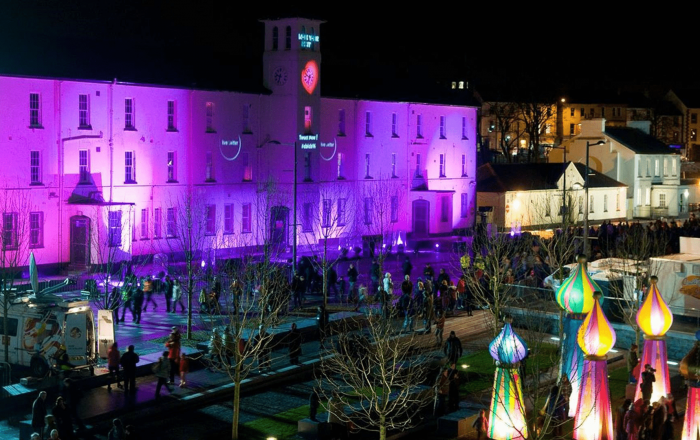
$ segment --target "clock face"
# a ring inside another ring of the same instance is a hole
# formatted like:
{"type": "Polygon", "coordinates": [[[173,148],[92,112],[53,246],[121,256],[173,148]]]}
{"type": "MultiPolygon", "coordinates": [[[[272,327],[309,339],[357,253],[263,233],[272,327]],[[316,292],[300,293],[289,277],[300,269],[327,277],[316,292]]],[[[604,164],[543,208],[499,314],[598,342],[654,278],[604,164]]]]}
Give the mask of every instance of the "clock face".
{"type": "Polygon", "coordinates": [[[287,72],[285,68],[281,67],[280,67],[275,70],[274,75],[274,79],[275,83],[281,86],[285,84],[287,80],[287,72]]]}
{"type": "Polygon", "coordinates": [[[302,70],[301,74],[301,78],[302,84],[308,94],[312,94],[317,86],[319,77],[318,72],[318,64],[313,60],[309,60],[306,64],[302,70]]]}

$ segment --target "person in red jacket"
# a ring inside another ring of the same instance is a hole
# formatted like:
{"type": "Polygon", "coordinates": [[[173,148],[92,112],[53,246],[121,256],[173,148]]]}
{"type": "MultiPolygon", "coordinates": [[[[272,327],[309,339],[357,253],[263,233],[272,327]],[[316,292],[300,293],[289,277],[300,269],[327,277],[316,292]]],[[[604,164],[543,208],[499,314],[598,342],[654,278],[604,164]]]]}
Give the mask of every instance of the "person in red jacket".
{"type": "Polygon", "coordinates": [[[120,389],[124,388],[120,382],[119,372],[120,362],[120,353],[118,347],[118,343],[115,341],[108,350],[107,356],[108,362],[108,370],[110,378],[110,382],[108,384],[107,390],[111,391],[111,387],[112,379],[115,378],[116,379],[117,387],[120,389]]]}
{"type": "Polygon", "coordinates": [[[174,383],[174,379],[176,374],[180,375],[178,366],[181,354],[181,335],[177,327],[173,326],[168,341],[164,344],[168,349],[168,359],[170,364],[169,381],[168,383],[170,384],[174,383]]]}

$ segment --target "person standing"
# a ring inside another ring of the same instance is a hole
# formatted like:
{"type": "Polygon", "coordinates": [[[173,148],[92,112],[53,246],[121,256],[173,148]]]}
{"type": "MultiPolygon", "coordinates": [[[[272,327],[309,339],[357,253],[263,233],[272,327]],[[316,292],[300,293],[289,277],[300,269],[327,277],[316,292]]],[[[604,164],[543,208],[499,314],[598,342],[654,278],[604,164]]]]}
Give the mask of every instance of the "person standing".
{"type": "Polygon", "coordinates": [[[164,284],[164,293],[166,305],[166,313],[175,313],[176,304],[174,297],[174,283],[170,276],[166,274],[164,283],[160,283],[161,285],[164,284]]]}
{"type": "Polygon", "coordinates": [[[121,356],[118,347],[118,343],[115,341],[111,346],[108,351],[107,355],[108,363],[108,373],[110,377],[110,381],[106,390],[111,391],[111,387],[112,379],[116,379],[117,386],[120,390],[123,388],[120,382],[119,371],[119,364],[121,356]]]}
{"type": "Polygon", "coordinates": [[[121,420],[116,417],[113,421],[112,429],[109,432],[107,438],[109,440],[124,440],[125,436],[125,432],[123,424],[121,420]]]}
{"type": "Polygon", "coordinates": [[[404,276],[404,277],[408,277],[410,278],[413,267],[408,257],[406,257],[404,262],[403,263],[402,268],[402,272],[404,276]]]}
{"type": "Polygon", "coordinates": [[[628,438],[626,429],[625,424],[625,416],[627,412],[632,404],[632,399],[626,399],[621,406],[617,408],[615,415],[614,423],[616,435],[616,440],[627,440],[628,438]]]}
{"type": "Polygon", "coordinates": [[[487,426],[487,422],[488,422],[485,411],[484,409],[480,409],[478,417],[474,421],[472,427],[475,428],[477,435],[476,440],[481,440],[483,434],[486,438],[487,426]]]}
{"type": "Polygon", "coordinates": [[[449,336],[445,344],[444,352],[448,359],[448,364],[457,364],[458,360],[463,354],[463,348],[460,339],[456,335],[454,331],[451,331],[449,336]]]}
{"type": "Polygon", "coordinates": [[[423,275],[426,282],[429,281],[432,283],[434,280],[434,270],[431,266],[430,263],[426,263],[425,267],[424,268],[423,275]]]}
{"type": "Polygon", "coordinates": [[[642,372],[641,377],[642,382],[641,387],[642,399],[646,401],[651,401],[651,397],[653,390],[653,384],[655,381],[655,374],[656,370],[652,368],[650,364],[645,364],[644,368],[646,369],[642,372]]]}
{"type": "Polygon", "coordinates": [[[313,387],[309,400],[309,419],[313,421],[318,421],[316,417],[320,403],[319,391],[317,387],[313,387]]]}
{"type": "Polygon", "coordinates": [[[143,291],[145,298],[145,302],[143,310],[145,312],[148,306],[150,302],[153,304],[152,310],[155,311],[157,308],[157,304],[153,298],[153,283],[149,275],[146,277],[142,277],[141,280],[140,285],[143,291]]]}
{"type": "Polygon", "coordinates": [[[179,304],[182,312],[180,313],[185,313],[186,308],[183,302],[182,295],[182,287],[180,282],[177,278],[171,282],[172,286],[169,290],[171,291],[172,298],[172,302],[171,306],[172,308],[171,312],[176,314],[176,309],[179,304]]]}
{"type": "Polygon", "coordinates": [[[135,384],[136,374],[136,367],[140,360],[138,354],[135,353],[134,349],[134,345],[129,345],[127,351],[121,357],[120,363],[123,369],[124,379],[124,392],[128,395],[131,391],[131,394],[135,394],[136,390],[135,384]]]}
{"type": "Polygon", "coordinates": [[[82,431],[86,428],[78,413],[79,404],[83,397],[83,391],[78,381],[71,378],[66,378],[64,381],[64,400],[67,400],[67,405],[70,414],[73,420],[74,424],[78,426],[78,431],[82,431]]]}
{"type": "Polygon", "coordinates": [[[131,311],[132,319],[136,318],[135,317],[134,311],[132,307],[133,300],[132,295],[132,291],[130,287],[127,287],[122,290],[122,312],[120,320],[117,312],[117,323],[120,321],[125,323],[125,315],[127,310],[131,311]]]}
{"type": "Polygon", "coordinates": [[[357,302],[357,294],[356,285],[359,274],[357,269],[355,267],[351,262],[348,269],[346,274],[349,286],[348,303],[352,302],[356,304],[357,302]]]}
{"type": "Polygon", "coordinates": [[[446,413],[446,401],[449,394],[449,373],[447,369],[443,369],[440,373],[436,381],[435,388],[434,416],[439,417],[446,413]]]}
{"type": "Polygon", "coordinates": [[[140,286],[136,286],[131,288],[133,293],[133,298],[132,296],[133,303],[133,307],[132,312],[134,316],[134,321],[136,324],[140,324],[142,314],[142,310],[144,301],[144,295],[143,291],[140,286]]]}
{"type": "Polygon", "coordinates": [[[52,412],[60,437],[65,440],[71,440],[73,437],[73,426],[70,413],[66,405],[63,397],[59,396],[56,400],[55,406],[52,411],[52,412]]]}
{"type": "Polygon", "coordinates": [[[155,395],[156,399],[160,398],[160,392],[162,387],[165,386],[168,390],[171,394],[173,390],[168,381],[171,373],[170,370],[170,363],[168,359],[169,352],[165,350],[159,358],[157,362],[152,368],[153,372],[157,378],[157,383],[155,395]]]}
{"type": "Polygon", "coordinates": [[[445,321],[445,317],[443,312],[439,311],[438,310],[435,322],[436,328],[435,334],[436,342],[436,346],[442,346],[445,321]]]}
{"type": "Polygon", "coordinates": [[[179,367],[180,379],[179,387],[186,387],[186,377],[189,370],[189,359],[183,351],[181,355],[178,367],[179,367]]]}
{"type": "Polygon", "coordinates": [[[302,301],[304,289],[304,278],[297,273],[295,273],[291,284],[291,288],[293,295],[293,299],[294,309],[301,309],[302,305],[302,301]]]}
{"type": "Polygon", "coordinates": [[[393,297],[393,281],[391,277],[391,273],[390,272],[386,272],[383,279],[383,289],[389,299],[393,297]]]}
{"type": "Polygon", "coordinates": [[[288,336],[288,346],[290,363],[293,365],[300,365],[299,359],[301,352],[302,336],[300,332],[297,327],[297,323],[292,323],[291,330],[288,336]]]}
{"type": "Polygon", "coordinates": [[[338,276],[337,272],[332,265],[327,269],[326,277],[328,297],[330,297],[332,292],[334,292],[334,297],[336,300],[336,302],[340,302],[341,299],[337,284],[338,276]]]}
{"type": "Polygon", "coordinates": [[[459,409],[459,403],[460,399],[459,390],[461,379],[460,373],[457,368],[455,364],[451,364],[448,375],[449,383],[448,406],[448,411],[451,412],[455,411],[459,409]]]}
{"type": "Polygon", "coordinates": [[[40,436],[43,440],[44,436],[45,418],[47,414],[46,402],[47,395],[46,391],[40,391],[32,406],[32,417],[31,426],[40,436]]]}
{"type": "Polygon", "coordinates": [[[168,341],[164,344],[168,349],[167,357],[169,362],[169,380],[168,384],[173,384],[175,376],[177,373],[179,376],[178,365],[181,353],[181,336],[179,331],[176,326],[173,326],[168,341]]]}
{"type": "Polygon", "coordinates": [[[631,344],[627,358],[627,368],[629,376],[629,383],[637,383],[637,379],[634,374],[635,369],[639,362],[638,354],[637,352],[638,348],[637,344],[631,344]]]}
{"type": "Polygon", "coordinates": [[[381,275],[381,269],[379,264],[376,259],[374,259],[370,268],[370,278],[371,282],[370,291],[372,292],[376,292],[379,286],[381,275]]]}
{"type": "Polygon", "coordinates": [[[317,325],[318,336],[321,348],[323,348],[327,334],[329,322],[329,315],[327,311],[323,305],[319,305],[317,308],[317,313],[316,317],[317,325]]]}

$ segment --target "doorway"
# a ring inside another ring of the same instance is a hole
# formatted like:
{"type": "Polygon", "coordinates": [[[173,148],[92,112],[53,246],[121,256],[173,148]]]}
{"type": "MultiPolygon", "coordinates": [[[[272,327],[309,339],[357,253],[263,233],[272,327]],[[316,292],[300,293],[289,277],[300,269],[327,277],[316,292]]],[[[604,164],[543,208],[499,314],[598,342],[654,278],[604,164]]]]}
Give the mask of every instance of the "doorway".
{"type": "Polygon", "coordinates": [[[412,204],[412,217],[413,219],[412,226],[413,236],[422,237],[429,235],[429,215],[430,203],[425,200],[415,200],[412,204]]]}
{"type": "Polygon", "coordinates": [[[70,220],[70,265],[76,267],[86,267],[90,261],[90,218],[83,216],[73,216],[70,220]]]}
{"type": "Polygon", "coordinates": [[[289,212],[289,208],[282,206],[275,206],[271,208],[270,219],[270,242],[276,249],[286,249],[288,241],[288,231],[287,231],[289,212]]]}

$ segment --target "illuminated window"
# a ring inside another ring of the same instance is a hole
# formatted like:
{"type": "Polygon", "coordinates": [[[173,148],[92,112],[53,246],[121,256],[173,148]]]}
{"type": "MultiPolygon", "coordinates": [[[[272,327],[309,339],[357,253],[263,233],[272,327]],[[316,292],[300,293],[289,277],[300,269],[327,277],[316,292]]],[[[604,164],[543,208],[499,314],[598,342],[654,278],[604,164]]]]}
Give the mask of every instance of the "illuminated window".
{"type": "Polygon", "coordinates": [[[322,207],[322,226],[327,228],[331,226],[331,221],[332,203],[331,199],[324,199],[322,207]]]}
{"type": "Polygon", "coordinates": [[[29,246],[31,248],[39,248],[43,247],[43,216],[43,212],[30,212],[29,217],[29,231],[30,235],[29,246]]]}
{"type": "Polygon", "coordinates": [[[167,160],[168,158],[167,166],[168,182],[173,183],[177,183],[177,169],[176,152],[171,151],[167,153],[167,160]]]}
{"type": "Polygon", "coordinates": [[[224,204],[224,234],[233,234],[234,230],[234,208],[233,204],[224,204]]]}
{"type": "Polygon", "coordinates": [[[122,215],[121,211],[109,211],[108,215],[109,227],[109,236],[108,238],[110,247],[120,247],[122,243],[122,224],[121,219],[122,215]]]}
{"type": "Polygon", "coordinates": [[[279,37],[279,31],[277,26],[274,26],[272,30],[272,50],[277,52],[279,41],[278,42],[279,37]]]}
{"type": "Polygon", "coordinates": [[[38,185],[42,183],[41,162],[41,155],[40,151],[30,151],[30,184],[34,185],[38,185]]]}
{"type": "Polygon", "coordinates": [[[575,116],[575,108],[571,107],[570,110],[570,116],[573,117],[575,116]]]}
{"type": "Polygon", "coordinates": [[[140,224],[140,235],[141,239],[147,239],[148,237],[148,209],[141,209],[140,224]]]}
{"type": "Polygon", "coordinates": [[[241,233],[250,233],[252,229],[252,213],[251,204],[247,203],[242,205],[242,214],[241,233]]]}
{"type": "Polygon", "coordinates": [[[206,209],[206,222],[205,235],[216,235],[216,205],[207,205],[205,209],[206,209]]]}
{"type": "Polygon", "coordinates": [[[177,131],[176,124],[176,110],[175,101],[169,100],[171,101],[167,101],[167,131],[177,131]]]}
{"type": "Polygon", "coordinates": [[[441,222],[448,222],[449,216],[449,201],[450,201],[448,197],[442,197],[441,200],[441,222]]]}
{"type": "Polygon", "coordinates": [[[245,181],[249,182],[253,180],[253,168],[250,162],[249,155],[247,152],[242,154],[243,176],[243,181],[245,181]]]}
{"type": "Polygon", "coordinates": [[[445,156],[444,154],[440,154],[439,157],[439,177],[446,177],[445,170],[446,165],[445,160],[445,156]]]}
{"type": "Polygon", "coordinates": [[[249,104],[243,104],[242,109],[242,132],[248,134],[252,133],[252,131],[250,123],[250,119],[251,105],[249,104]]]}
{"type": "Polygon", "coordinates": [[[416,117],[416,137],[419,138],[423,138],[423,136],[422,115],[418,114],[416,117]]]}
{"type": "Polygon", "coordinates": [[[339,198],[337,204],[337,225],[340,226],[345,226],[346,222],[346,205],[347,199],[345,198],[339,198]]]}
{"type": "Polygon", "coordinates": [[[446,137],[446,120],[445,116],[440,116],[439,120],[440,122],[440,137],[441,139],[445,139],[446,137]]]}
{"type": "Polygon", "coordinates": [[[345,136],[346,123],[345,110],[340,108],[339,112],[338,125],[338,135],[341,136],[345,136]]]}
{"type": "Polygon", "coordinates": [[[462,117],[462,139],[464,140],[468,140],[467,118],[466,117],[462,117]]]}
{"type": "Polygon", "coordinates": [[[573,124],[570,124],[570,135],[575,135],[575,124],[571,123],[573,124]]]}
{"type": "Polygon", "coordinates": [[[306,134],[311,134],[313,131],[313,114],[312,107],[310,106],[305,106],[304,113],[304,129],[306,134]]]}
{"type": "Polygon", "coordinates": [[[90,182],[90,171],[89,154],[89,150],[79,150],[79,183],[84,184],[90,182]]]}
{"type": "Polygon", "coordinates": [[[462,154],[461,159],[461,176],[464,177],[468,177],[467,173],[467,169],[466,164],[467,166],[466,155],[464,154],[462,154]]]}
{"type": "Polygon", "coordinates": [[[460,217],[463,218],[467,218],[468,214],[468,201],[469,201],[468,197],[468,193],[463,193],[461,194],[460,217]]]}
{"type": "Polygon", "coordinates": [[[161,208],[155,208],[154,211],[154,238],[160,238],[162,235],[162,212],[161,208]]]}
{"type": "Polygon", "coordinates": [[[372,121],[371,112],[367,111],[366,113],[365,124],[366,133],[364,134],[368,137],[372,137],[372,121]]]}
{"type": "Polygon", "coordinates": [[[370,154],[368,153],[366,153],[365,158],[365,179],[370,179],[372,178],[370,174],[370,154]]]}
{"type": "Polygon", "coordinates": [[[420,153],[417,153],[416,156],[416,162],[415,177],[421,177],[423,176],[421,166],[421,157],[420,153]]]}
{"type": "Polygon", "coordinates": [[[205,161],[206,159],[205,166],[205,182],[215,182],[215,177],[213,165],[213,158],[211,150],[206,152],[205,161]]]}
{"type": "Polygon", "coordinates": [[[344,163],[345,155],[342,153],[338,153],[337,156],[337,179],[340,180],[344,180],[344,163]]]}
{"type": "Polygon", "coordinates": [[[397,136],[398,138],[398,117],[396,113],[392,113],[392,137],[396,138],[397,136]]]}
{"type": "Polygon", "coordinates": [[[311,202],[303,203],[302,220],[302,232],[312,232],[313,229],[312,224],[313,214],[312,209],[313,211],[313,206],[311,202]]]}
{"type": "Polygon", "coordinates": [[[3,213],[3,249],[8,250],[17,249],[18,243],[18,234],[17,230],[18,226],[18,215],[15,211],[10,213],[3,213]]]}
{"type": "Polygon", "coordinates": [[[40,95],[37,93],[30,93],[30,127],[35,128],[41,128],[41,106],[40,95]]]}
{"type": "Polygon", "coordinates": [[[124,183],[136,183],[135,174],[135,168],[136,164],[135,155],[135,151],[125,151],[125,179],[124,183]]]}
{"type": "Polygon", "coordinates": [[[135,114],[134,103],[132,98],[125,98],[125,115],[124,119],[125,123],[125,130],[135,130],[135,114]]]}
{"type": "Polygon", "coordinates": [[[660,193],[659,196],[659,207],[662,208],[666,207],[666,202],[665,198],[666,198],[664,193],[660,193]]]}
{"type": "Polygon", "coordinates": [[[90,114],[89,99],[89,95],[85,94],[79,94],[79,129],[91,129],[90,122],[90,114]]]}
{"type": "Polygon", "coordinates": [[[391,174],[392,178],[396,178],[397,177],[396,172],[396,153],[392,153],[391,158],[391,174]]]}
{"type": "Polygon", "coordinates": [[[289,50],[291,49],[292,31],[291,26],[287,26],[285,30],[285,50],[289,50]]]}
{"type": "Polygon", "coordinates": [[[207,102],[206,105],[206,132],[209,133],[215,133],[216,131],[214,125],[214,103],[212,102],[207,102]]]}
{"type": "Polygon", "coordinates": [[[175,207],[171,207],[167,209],[167,218],[166,231],[167,237],[177,237],[177,212],[175,207]]]}
{"type": "Polygon", "coordinates": [[[311,159],[312,161],[311,152],[306,151],[304,155],[304,181],[308,182],[312,181],[311,166],[311,159]]]}
{"type": "Polygon", "coordinates": [[[398,221],[398,211],[399,205],[398,200],[398,196],[391,196],[390,203],[390,215],[391,215],[390,219],[392,223],[397,223],[398,221]]]}
{"type": "Polygon", "coordinates": [[[364,199],[364,224],[367,225],[371,225],[372,223],[373,211],[373,200],[371,197],[367,197],[365,198],[364,199]]]}

